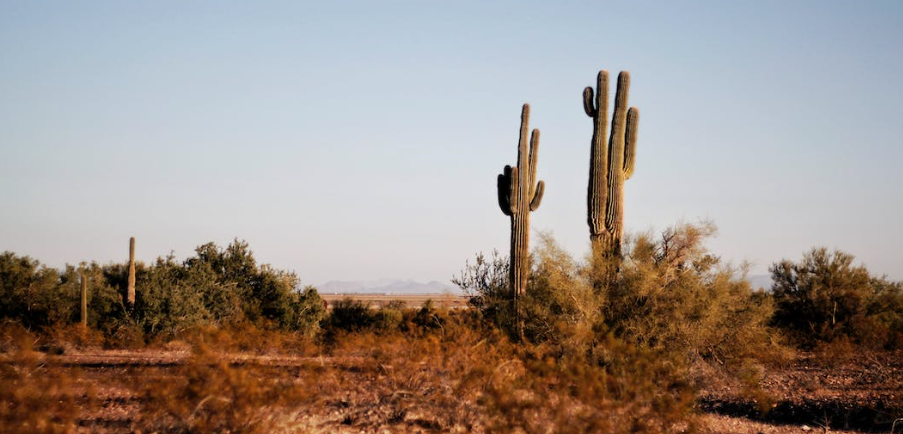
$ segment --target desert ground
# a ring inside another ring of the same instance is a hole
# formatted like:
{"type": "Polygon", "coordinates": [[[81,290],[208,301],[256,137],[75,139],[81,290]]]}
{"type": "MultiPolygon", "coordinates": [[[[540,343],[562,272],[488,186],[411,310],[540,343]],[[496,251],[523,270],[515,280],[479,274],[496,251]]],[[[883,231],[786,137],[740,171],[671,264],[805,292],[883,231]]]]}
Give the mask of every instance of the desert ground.
{"type": "MultiPolygon", "coordinates": [[[[466,402],[456,402],[453,409],[436,410],[440,402],[432,402],[435,384],[424,383],[386,386],[400,380],[393,377],[392,368],[373,363],[369,356],[255,355],[243,352],[209,354],[203,362],[232,376],[243,373],[258,376],[264,375],[286,383],[318,384],[315,400],[300,396],[297,402],[268,402],[266,395],[240,402],[229,402],[230,411],[256,413],[266,425],[269,432],[358,433],[408,433],[485,431],[478,414],[471,413],[466,402]],[[447,410],[454,414],[436,414],[447,410]]],[[[711,384],[699,393],[697,404],[702,411],[698,419],[700,433],[724,433],[889,432],[894,418],[903,415],[886,413],[885,409],[900,402],[903,389],[903,353],[841,359],[826,365],[820,355],[801,353],[788,364],[763,376],[761,402],[751,399],[734,383],[711,384]]],[[[49,353],[34,353],[38,364],[47,363],[60,378],[75,379],[77,433],[182,432],[176,429],[170,430],[160,414],[196,417],[205,405],[213,405],[211,397],[195,397],[195,408],[162,412],[161,408],[173,403],[150,402],[161,397],[177,400],[164,385],[191,380],[199,361],[187,344],[172,341],[165,348],[137,350],[69,349],[51,349],[49,353]]],[[[7,367],[18,363],[5,354],[0,361],[7,367]]],[[[430,366],[419,366],[418,371],[429,372],[430,366]]],[[[404,372],[405,376],[417,376],[418,372],[404,372]]]]}

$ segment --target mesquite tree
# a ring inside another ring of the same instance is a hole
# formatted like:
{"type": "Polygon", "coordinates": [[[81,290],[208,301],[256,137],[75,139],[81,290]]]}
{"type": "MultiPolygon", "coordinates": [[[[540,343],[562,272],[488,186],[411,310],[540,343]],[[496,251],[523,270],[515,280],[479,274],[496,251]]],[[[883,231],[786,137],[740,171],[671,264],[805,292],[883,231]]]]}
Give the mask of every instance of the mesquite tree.
{"type": "Polygon", "coordinates": [[[627,108],[630,79],[629,72],[623,71],[619,74],[615,99],[614,113],[611,119],[611,131],[608,137],[608,72],[603,70],[598,73],[596,95],[591,87],[584,88],[583,99],[585,111],[593,120],[593,131],[591,149],[591,159],[588,190],[588,218],[594,262],[603,262],[607,264],[617,264],[621,254],[621,240],[623,225],[623,191],[624,181],[630,178],[634,170],[639,111],[635,107],[627,108]]]}
{"type": "Polygon", "coordinates": [[[530,269],[529,260],[529,214],[540,206],[544,190],[544,181],[536,182],[537,156],[540,132],[537,128],[533,130],[528,142],[529,116],[530,106],[524,103],[522,111],[517,162],[517,167],[505,166],[502,174],[498,175],[497,184],[499,206],[504,214],[510,217],[511,227],[509,282],[516,333],[519,337],[522,330],[522,321],[520,315],[519,299],[525,292],[530,269]]]}

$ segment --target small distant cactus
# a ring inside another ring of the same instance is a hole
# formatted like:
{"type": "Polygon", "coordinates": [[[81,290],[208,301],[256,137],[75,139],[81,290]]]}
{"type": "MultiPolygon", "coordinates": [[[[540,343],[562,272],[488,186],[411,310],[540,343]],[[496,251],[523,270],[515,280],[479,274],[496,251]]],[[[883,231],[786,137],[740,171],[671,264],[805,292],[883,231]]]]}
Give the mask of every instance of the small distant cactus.
{"type": "Polygon", "coordinates": [[[607,262],[619,260],[621,255],[621,241],[623,225],[623,189],[624,181],[630,178],[634,171],[639,113],[635,107],[627,108],[630,76],[626,70],[619,73],[615,100],[614,113],[611,120],[610,138],[607,131],[608,117],[608,72],[603,70],[598,73],[596,95],[591,87],[584,88],[583,101],[586,114],[593,119],[593,132],[591,150],[591,159],[588,192],[588,220],[594,261],[602,260],[607,262]]]}
{"type": "Polygon", "coordinates": [[[529,214],[540,206],[544,191],[544,181],[536,181],[537,157],[540,133],[538,129],[534,129],[528,143],[529,118],[530,106],[524,103],[522,111],[517,163],[517,167],[505,166],[502,174],[498,175],[497,184],[499,206],[504,214],[510,217],[511,225],[511,242],[509,274],[510,295],[512,302],[515,330],[518,336],[522,333],[522,321],[520,315],[519,299],[525,292],[530,269],[529,262],[529,214]]]}
{"type": "Polygon", "coordinates": [[[87,297],[87,276],[84,270],[81,274],[81,291],[80,300],[81,304],[80,319],[80,323],[82,327],[87,327],[88,316],[87,297]]]}
{"type": "Polygon", "coordinates": [[[126,300],[129,307],[133,307],[135,303],[136,293],[135,287],[136,281],[135,272],[135,238],[131,236],[130,240],[129,255],[128,278],[126,300]]]}

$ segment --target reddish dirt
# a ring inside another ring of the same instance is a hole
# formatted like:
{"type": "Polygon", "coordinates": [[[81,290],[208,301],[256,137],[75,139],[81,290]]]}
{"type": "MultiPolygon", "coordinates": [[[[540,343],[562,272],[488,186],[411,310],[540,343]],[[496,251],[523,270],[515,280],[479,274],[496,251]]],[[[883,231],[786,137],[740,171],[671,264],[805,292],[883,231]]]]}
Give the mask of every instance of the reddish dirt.
{"type": "MultiPolygon", "coordinates": [[[[903,354],[876,354],[853,354],[826,362],[825,355],[803,354],[781,366],[764,372],[760,385],[763,393],[758,399],[770,399],[769,411],[763,414],[759,409],[764,407],[736,384],[723,383],[706,389],[699,395],[703,433],[889,432],[894,419],[903,417],[903,354]]],[[[139,427],[136,421],[142,409],[142,398],[134,391],[151,381],[173,377],[177,369],[185,364],[190,354],[186,351],[153,351],[95,350],[60,355],[57,359],[65,369],[77,372],[78,384],[96,398],[80,406],[79,432],[116,433],[136,432],[139,427]]],[[[381,410],[377,407],[366,407],[365,401],[338,399],[316,408],[299,409],[294,415],[286,415],[288,421],[279,432],[435,432],[427,416],[416,416],[417,409],[408,410],[407,423],[388,426],[377,421],[391,420],[392,415],[370,414],[381,410]],[[348,417],[371,418],[375,421],[362,431],[360,425],[348,426],[348,417]]],[[[233,365],[254,365],[279,370],[294,370],[326,365],[353,372],[360,360],[352,358],[232,355],[223,356],[233,365]]],[[[903,425],[901,420],[896,428],[900,432],[903,425]]],[[[360,384],[360,390],[366,390],[366,384],[360,384]]]]}
{"type": "MultiPolygon", "coordinates": [[[[699,401],[701,408],[710,415],[706,418],[710,425],[719,428],[711,432],[821,432],[846,430],[864,432],[890,432],[893,422],[903,416],[903,352],[889,353],[873,353],[861,351],[835,353],[802,353],[785,365],[765,370],[759,385],[763,393],[758,400],[751,399],[748,392],[734,385],[724,385],[704,390],[699,401]],[[759,422],[737,430],[731,428],[738,418],[759,422]],[[765,413],[760,410],[764,407],[769,408],[765,413]],[[768,429],[760,423],[770,424],[768,429]]],[[[899,432],[903,432],[903,420],[899,420],[896,427],[899,432]]]]}

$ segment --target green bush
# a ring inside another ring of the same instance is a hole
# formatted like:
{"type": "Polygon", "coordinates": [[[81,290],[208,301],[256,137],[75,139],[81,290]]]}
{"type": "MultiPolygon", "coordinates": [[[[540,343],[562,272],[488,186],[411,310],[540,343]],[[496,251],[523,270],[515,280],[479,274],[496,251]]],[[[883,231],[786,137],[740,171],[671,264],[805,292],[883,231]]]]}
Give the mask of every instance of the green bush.
{"type": "Polygon", "coordinates": [[[95,263],[66,266],[62,271],[46,267],[28,257],[20,257],[10,252],[0,253],[0,317],[17,320],[27,327],[39,327],[76,322],[80,314],[80,284],[82,273],[88,278],[88,322],[90,327],[104,332],[113,342],[134,341],[136,333],[170,338],[190,328],[249,322],[259,326],[308,333],[314,333],[325,314],[325,307],[315,288],[309,286],[299,290],[300,282],[294,273],[278,270],[266,265],[258,265],[246,242],[236,240],[223,249],[210,242],[197,248],[194,256],[180,262],[171,255],[159,258],[150,266],[140,263],[136,264],[137,298],[134,308],[127,311],[122,298],[127,282],[127,265],[122,263],[102,266],[95,263]]]}
{"type": "MultiPolygon", "coordinates": [[[[559,246],[550,235],[541,234],[532,255],[532,269],[526,293],[522,301],[525,337],[532,342],[550,345],[562,355],[598,352],[596,347],[609,335],[628,344],[664,354],[677,354],[689,360],[741,362],[744,358],[765,355],[778,350],[778,336],[767,326],[773,311],[771,299],[763,292],[753,291],[739,270],[725,265],[705,248],[704,241],[715,233],[715,226],[683,224],[667,230],[657,240],[649,233],[628,237],[617,278],[610,282],[608,276],[595,276],[589,264],[593,260],[578,262],[559,246]]],[[[507,301],[505,296],[503,259],[495,257],[491,262],[479,255],[475,265],[468,265],[455,282],[465,290],[474,294],[474,306],[505,329],[504,315],[507,301]]]]}
{"type": "Polygon", "coordinates": [[[358,332],[366,330],[372,330],[377,322],[376,316],[371,308],[369,303],[364,303],[358,300],[353,300],[348,297],[346,297],[333,303],[333,307],[329,314],[323,321],[322,325],[328,335],[334,335],[343,332],[358,332]]]}
{"type": "Polygon", "coordinates": [[[18,256],[11,252],[7,251],[0,254],[0,318],[18,319],[25,326],[29,328],[46,325],[69,316],[63,309],[75,309],[78,304],[62,305],[70,300],[58,287],[60,278],[59,271],[42,265],[38,261],[27,256],[18,256]]]}
{"type": "Polygon", "coordinates": [[[773,312],[773,305],[765,293],[752,290],[742,270],[721,263],[720,259],[705,248],[704,242],[717,232],[712,224],[681,224],[667,230],[656,240],[649,233],[631,237],[625,247],[625,257],[618,280],[605,294],[605,322],[609,330],[626,340],[646,347],[683,352],[691,357],[726,363],[769,354],[778,348],[776,335],[767,327],[773,312]]]}
{"type": "Polygon", "coordinates": [[[903,286],[898,282],[890,282],[886,278],[873,276],[863,265],[855,266],[853,255],[840,251],[829,252],[826,248],[813,248],[798,262],[784,260],[773,264],[770,269],[773,281],[772,293],[776,304],[774,324],[788,331],[800,345],[808,347],[821,342],[830,342],[840,338],[851,338],[862,344],[875,347],[896,347],[903,343],[903,286]]]}
{"type": "Polygon", "coordinates": [[[509,271],[509,260],[507,256],[501,256],[498,251],[493,251],[491,257],[488,258],[481,253],[477,254],[474,264],[466,263],[460,274],[452,277],[452,283],[458,286],[470,297],[468,303],[483,319],[507,331],[513,330],[513,319],[509,297],[508,275],[509,271]]]}

